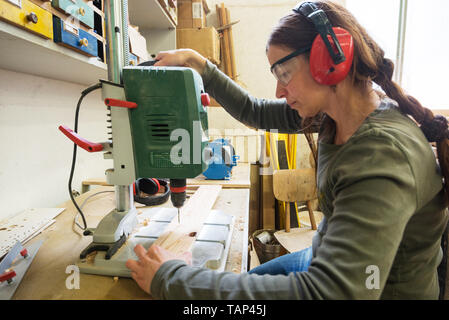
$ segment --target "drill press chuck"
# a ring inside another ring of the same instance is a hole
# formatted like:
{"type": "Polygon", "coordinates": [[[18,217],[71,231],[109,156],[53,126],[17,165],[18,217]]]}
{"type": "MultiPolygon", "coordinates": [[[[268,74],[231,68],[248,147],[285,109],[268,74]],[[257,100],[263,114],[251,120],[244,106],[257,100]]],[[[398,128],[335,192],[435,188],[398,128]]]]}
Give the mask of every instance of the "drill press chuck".
{"type": "Polygon", "coordinates": [[[177,208],[181,208],[183,206],[186,199],[186,179],[170,179],[170,183],[171,199],[173,206],[177,208]]]}

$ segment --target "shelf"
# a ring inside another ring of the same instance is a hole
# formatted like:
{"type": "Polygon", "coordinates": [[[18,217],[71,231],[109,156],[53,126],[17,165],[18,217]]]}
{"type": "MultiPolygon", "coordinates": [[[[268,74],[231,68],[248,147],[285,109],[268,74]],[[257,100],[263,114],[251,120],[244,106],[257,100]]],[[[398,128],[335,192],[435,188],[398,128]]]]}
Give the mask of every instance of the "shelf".
{"type": "Polygon", "coordinates": [[[141,28],[154,29],[175,29],[176,27],[168,15],[162,7],[157,0],[128,0],[128,4],[129,18],[131,24],[137,26],[141,28]]]}
{"type": "Polygon", "coordinates": [[[95,83],[100,79],[107,79],[107,65],[93,57],[88,57],[69,49],[56,44],[52,40],[48,40],[0,20],[0,69],[4,69],[59,80],[88,85],[95,83]]]}

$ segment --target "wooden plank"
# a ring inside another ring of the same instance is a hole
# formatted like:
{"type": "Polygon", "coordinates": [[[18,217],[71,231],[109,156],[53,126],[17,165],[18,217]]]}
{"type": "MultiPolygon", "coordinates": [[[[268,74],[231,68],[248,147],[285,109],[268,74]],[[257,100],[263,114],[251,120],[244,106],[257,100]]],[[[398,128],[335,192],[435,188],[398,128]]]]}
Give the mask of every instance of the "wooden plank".
{"type": "Polygon", "coordinates": [[[255,231],[261,228],[260,205],[260,171],[259,173],[260,168],[259,163],[252,163],[250,167],[250,179],[251,183],[250,194],[249,217],[249,234],[251,234],[255,231]]]}
{"type": "Polygon", "coordinates": [[[270,174],[266,174],[261,176],[262,194],[262,200],[261,202],[263,219],[263,229],[275,229],[275,198],[273,192],[273,176],[270,174]]]}
{"type": "Polygon", "coordinates": [[[299,251],[309,247],[312,245],[312,239],[316,231],[308,228],[292,228],[289,233],[283,230],[278,231],[274,234],[276,238],[283,247],[290,253],[299,251]]]}
{"type": "MultiPolygon", "coordinates": [[[[233,37],[232,26],[230,26],[228,30],[229,45],[231,68],[232,75],[231,79],[236,80],[237,76],[236,65],[235,61],[234,42],[233,37]]],[[[229,9],[227,7],[226,10],[226,25],[230,25],[231,24],[230,13],[229,9]]]]}
{"type": "MultiPolygon", "coordinates": [[[[286,231],[290,230],[290,226],[294,228],[299,226],[299,222],[297,216],[297,207],[294,201],[292,202],[286,201],[288,202],[281,203],[280,209],[284,208],[285,214],[284,219],[285,229],[286,231]],[[288,216],[288,221],[286,220],[288,216]]],[[[285,140],[277,140],[277,153],[279,169],[290,169],[289,161],[288,156],[286,142],[285,140]]],[[[277,180],[273,176],[273,184],[275,185],[277,180]]],[[[282,199],[277,197],[275,191],[275,196],[277,200],[282,201],[282,199]]]]}
{"type": "MultiPolygon", "coordinates": [[[[222,32],[222,37],[223,41],[222,44],[223,52],[222,50],[223,56],[221,59],[222,60],[224,64],[224,68],[225,72],[228,76],[232,78],[232,74],[230,57],[229,50],[229,41],[228,34],[229,30],[225,28],[222,32]]],[[[221,3],[221,7],[217,5],[216,7],[217,9],[218,17],[220,22],[220,26],[224,26],[227,24],[226,21],[226,11],[224,5],[224,3],[221,3]]]]}
{"type": "MultiPolygon", "coordinates": [[[[231,78],[233,79],[232,68],[229,38],[229,29],[224,29],[223,32],[224,41],[225,57],[227,68],[227,75],[231,78]]],[[[221,2],[221,18],[222,24],[223,26],[228,24],[227,19],[226,13],[226,9],[223,2],[222,4],[221,2]]]]}
{"type": "Polygon", "coordinates": [[[167,228],[165,232],[156,240],[154,244],[158,245],[176,254],[181,254],[190,250],[194,242],[202,227],[203,223],[207,218],[216,200],[221,189],[221,186],[217,186],[200,186],[193,196],[192,195],[181,210],[181,223],[179,224],[176,218],[174,219],[167,228]]]}

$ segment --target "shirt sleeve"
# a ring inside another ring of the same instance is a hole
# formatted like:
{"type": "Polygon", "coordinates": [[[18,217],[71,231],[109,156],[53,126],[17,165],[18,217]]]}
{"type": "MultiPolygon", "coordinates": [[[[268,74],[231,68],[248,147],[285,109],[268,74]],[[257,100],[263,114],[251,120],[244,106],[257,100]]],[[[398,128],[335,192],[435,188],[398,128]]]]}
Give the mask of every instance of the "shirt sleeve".
{"type": "Polygon", "coordinates": [[[188,266],[179,261],[170,261],[163,264],[156,274],[151,289],[154,296],[161,299],[378,299],[381,295],[400,244],[406,224],[416,210],[416,192],[415,181],[412,170],[403,151],[391,140],[377,136],[358,140],[339,154],[332,164],[331,173],[332,182],[330,189],[334,193],[333,212],[328,221],[327,230],[307,272],[290,273],[289,275],[267,275],[222,273],[188,266]]]}
{"type": "Polygon", "coordinates": [[[258,129],[270,130],[271,129],[278,129],[280,133],[300,133],[302,119],[297,112],[288,106],[285,100],[277,99],[259,99],[252,97],[249,93],[239,86],[210,62],[208,60],[202,76],[206,92],[210,94],[234,118],[248,126],[258,129]]]}

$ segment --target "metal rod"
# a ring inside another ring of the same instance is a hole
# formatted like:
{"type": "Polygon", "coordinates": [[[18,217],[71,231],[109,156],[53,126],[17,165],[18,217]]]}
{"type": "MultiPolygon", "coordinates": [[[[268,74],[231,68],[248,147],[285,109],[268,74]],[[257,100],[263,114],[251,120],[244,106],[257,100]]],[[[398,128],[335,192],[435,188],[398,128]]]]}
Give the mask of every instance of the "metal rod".
{"type": "Polygon", "coordinates": [[[131,189],[131,185],[126,186],[122,185],[115,186],[116,207],[117,211],[121,212],[128,211],[132,208],[134,204],[133,201],[133,197],[131,189]]]}
{"type": "Polygon", "coordinates": [[[404,60],[405,41],[406,33],[407,14],[408,0],[400,0],[399,17],[398,34],[397,43],[396,62],[396,66],[394,76],[394,81],[400,85],[402,85],[403,66],[404,60]]]}

